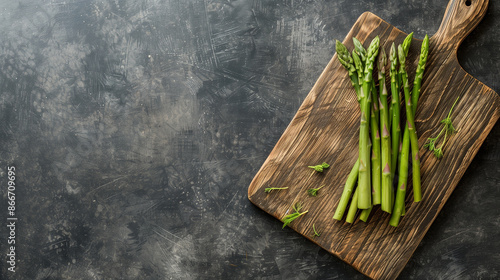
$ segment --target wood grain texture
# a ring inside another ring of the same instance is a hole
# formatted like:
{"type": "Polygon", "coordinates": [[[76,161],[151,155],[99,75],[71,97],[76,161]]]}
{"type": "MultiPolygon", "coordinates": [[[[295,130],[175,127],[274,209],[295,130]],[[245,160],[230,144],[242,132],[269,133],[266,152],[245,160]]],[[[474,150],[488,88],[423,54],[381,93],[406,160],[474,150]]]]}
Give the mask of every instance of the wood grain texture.
{"type": "MultiPolygon", "coordinates": [[[[292,206],[297,202],[303,202],[303,210],[310,211],[289,225],[296,231],[373,279],[395,279],[400,273],[456,186],[500,115],[498,94],[465,72],[458,63],[456,53],[459,45],[484,16],[489,1],[471,1],[470,6],[464,1],[452,1],[449,4],[439,30],[430,40],[429,56],[416,116],[416,122],[420,149],[423,199],[418,203],[412,203],[412,193],[407,193],[406,213],[397,229],[389,225],[389,215],[375,207],[367,223],[358,220],[352,224],[336,221],[332,218],[343,189],[343,185],[358,156],[359,107],[347,73],[338,62],[336,55],[331,59],[285,131],[249,186],[248,196],[253,203],[279,220],[293,210],[292,206]],[[454,125],[459,131],[449,141],[443,159],[438,160],[422,148],[426,139],[436,134],[440,128],[440,121],[445,118],[454,101],[460,95],[460,99],[453,112],[454,125]],[[332,166],[323,173],[311,175],[311,170],[306,166],[318,164],[325,161],[332,166]],[[308,196],[307,189],[325,185],[316,198],[308,196]],[[266,195],[264,187],[290,187],[285,191],[276,191],[266,195]],[[313,237],[312,224],[321,232],[321,237],[313,237]]],[[[344,44],[351,50],[354,36],[366,45],[377,35],[381,38],[381,44],[388,54],[391,42],[401,43],[407,35],[373,14],[366,12],[360,16],[344,40],[344,44]]],[[[411,79],[416,67],[421,41],[413,40],[407,64],[411,79]]],[[[408,189],[412,188],[410,179],[408,189]]]]}

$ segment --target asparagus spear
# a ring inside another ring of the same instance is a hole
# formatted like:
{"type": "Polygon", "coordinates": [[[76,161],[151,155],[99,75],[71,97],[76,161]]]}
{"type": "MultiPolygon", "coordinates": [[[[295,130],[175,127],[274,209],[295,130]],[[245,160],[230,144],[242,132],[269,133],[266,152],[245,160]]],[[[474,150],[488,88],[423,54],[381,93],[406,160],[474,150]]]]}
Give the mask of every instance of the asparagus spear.
{"type": "MultiPolygon", "coordinates": [[[[392,99],[391,104],[392,112],[391,119],[392,117],[391,130],[391,162],[389,166],[390,176],[392,182],[395,175],[395,170],[396,170],[400,145],[400,135],[401,131],[400,126],[400,109],[398,77],[397,67],[398,61],[395,43],[393,43],[390,50],[389,57],[391,63],[390,67],[391,89],[391,93],[392,99]]],[[[392,195],[393,197],[392,185],[385,184],[382,188],[382,194],[381,209],[386,212],[391,213],[392,211],[392,195]]]]}
{"type": "MultiPolygon", "coordinates": [[[[366,222],[373,207],[373,204],[372,206],[366,209],[362,209],[361,212],[360,216],[360,220],[366,222]]],[[[372,152],[372,167],[373,167],[374,164],[380,166],[379,162],[377,163],[376,159],[374,162],[374,157],[372,152]]],[[[370,126],[374,125],[374,121],[377,128],[378,126],[372,116],[370,126]]],[[[373,171],[371,173],[376,172],[379,174],[380,174],[380,170],[377,170],[372,168],[373,171]]],[[[373,152],[372,142],[370,141],[369,146],[369,150],[370,148],[373,152]]],[[[372,195],[372,200],[373,202],[374,198],[372,195]]],[[[379,143],[380,141],[380,136],[378,141],[379,143]]],[[[373,179],[372,181],[372,185],[374,183],[373,179]]],[[[379,183],[379,189],[380,187],[380,181],[379,183]]],[[[380,156],[377,157],[380,159],[380,156]]],[[[372,190],[372,194],[373,196],[373,192],[372,190]]],[[[378,133],[378,132],[379,131],[375,132],[378,133]]],[[[379,152],[378,152],[379,154],[381,153],[379,152]]]]}
{"type": "MultiPolygon", "coordinates": [[[[340,62],[348,71],[351,82],[356,92],[358,99],[358,103],[360,100],[360,81],[362,81],[362,64],[361,59],[356,52],[353,52],[352,57],[347,49],[341,42],[337,40],[336,45],[337,56],[340,62]]],[[[347,178],[341,198],[334,214],[333,218],[337,220],[341,220],[347,207],[349,201],[354,190],[355,184],[357,182],[359,171],[359,157],[347,178]]],[[[357,199],[356,202],[357,205],[357,199]]]]}
{"type": "Polygon", "coordinates": [[[379,75],[378,74],[379,84],[380,121],[381,141],[381,167],[383,168],[381,172],[381,177],[380,204],[382,200],[382,193],[386,193],[390,192],[392,188],[391,167],[391,141],[388,127],[389,125],[388,97],[387,87],[385,81],[386,78],[385,67],[387,63],[387,57],[384,49],[382,48],[379,55],[379,61],[378,65],[379,75]]]}
{"type": "Polygon", "coordinates": [[[333,218],[340,221],[342,218],[347,207],[350,197],[351,199],[351,194],[352,194],[358,177],[359,167],[359,157],[352,169],[346,181],[343,192],[340,199],[339,203],[334,214],[333,218]]]}
{"type": "MultiPolygon", "coordinates": [[[[392,141],[392,145],[391,172],[391,178],[394,178],[396,167],[398,160],[398,155],[397,151],[399,150],[401,134],[400,119],[400,98],[399,93],[401,86],[403,86],[401,79],[402,79],[401,74],[397,71],[398,59],[398,52],[396,48],[395,43],[393,43],[390,50],[390,56],[391,66],[390,70],[391,82],[391,90],[392,100],[390,109],[392,118],[391,117],[390,123],[392,135],[391,139],[392,141]]],[[[410,32],[404,40],[402,44],[401,44],[404,51],[405,57],[407,56],[411,43],[413,36],[413,32],[410,32]]]]}
{"type": "Polygon", "coordinates": [[[353,195],[349,208],[346,218],[346,222],[349,223],[353,223],[358,209],[359,195],[359,188],[356,188],[356,189],[353,195]]]}
{"type": "Polygon", "coordinates": [[[398,184],[394,206],[389,223],[392,226],[398,226],[400,219],[403,214],[405,202],[406,190],[407,181],[408,173],[409,151],[410,143],[408,135],[409,131],[407,126],[405,126],[403,137],[401,153],[401,159],[399,169],[399,177],[398,184]]]}
{"type": "Polygon", "coordinates": [[[372,146],[371,169],[371,173],[372,195],[373,204],[376,205],[381,203],[381,195],[380,191],[381,187],[381,140],[379,128],[379,123],[377,117],[379,114],[378,106],[374,106],[378,103],[378,98],[376,90],[375,85],[373,84],[371,92],[372,107],[370,119],[371,140],[372,146]]]}
{"type": "Polygon", "coordinates": [[[380,40],[377,35],[372,41],[367,51],[366,61],[363,74],[363,83],[360,92],[361,111],[359,145],[359,160],[360,158],[358,188],[359,188],[358,205],[358,209],[367,209],[372,206],[371,193],[370,163],[369,134],[369,128],[368,117],[371,111],[369,99],[372,80],[372,76],[374,64],[374,61],[378,53],[380,40]]]}
{"type": "MultiPolygon", "coordinates": [[[[405,67],[406,56],[404,55],[404,51],[401,46],[398,51],[400,63],[400,72],[402,79],[405,98],[405,102],[406,114],[407,121],[406,125],[409,131],[408,136],[410,140],[411,146],[412,155],[413,177],[413,182],[414,188],[420,190],[420,164],[419,153],[418,140],[417,133],[415,128],[413,108],[411,101],[411,98],[409,86],[407,73],[405,67]]],[[[405,139],[402,140],[405,141],[405,139]]]]}
{"type": "MultiPolygon", "coordinates": [[[[418,100],[420,93],[421,84],[425,67],[427,61],[429,44],[429,39],[426,34],[422,43],[418,66],[417,66],[411,98],[412,107],[410,108],[412,113],[413,117],[415,116],[418,100]]],[[[415,139],[411,142],[412,148],[412,156],[413,188],[414,202],[418,202],[421,201],[422,195],[421,196],[420,166],[420,162],[418,144],[418,138],[416,138],[416,131],[415,134],[415,139]]],[[[413,128],[416,130],[415,125],[413,128]]]]}
{"type": "MultiPolygon", "coordinates": [[[[372,204],[375,205],[380,204],[381,194],[380,195],[381,177],[381,150],[379,124],[379,105],[377,92],[374,80],[372,78],[371,87],[371,94],[369,99],[371,109],[370,120],[371,150],[372,150],[371,165],[371,174],[372,196],[372,204]]],[[[363,210],[360,217],[365,221],[371,211],[371,207],[363,210]]],[[[362,46],[358,46],[359,49],[363,48],[362,46]]]]}
{"type": "MultiPolygon", "coordinates": [[[[412,158],[413,172],[413,182],[414,188],[420,190],[420,163],[419,154],[418,139],[417,134],[415,128],[413,108],[411,101],[411,97],[410,92],[407,73],[405,67],[406,56],[402,47],[398,48],[398,52],[400,63],[400,72],[402,79],[405,98],[406,117],[407,119],[406,128],[407,126],[409,132],[407,137],[409,137],[411,145],[412,158]]],[[[403,137],[403,143],[405,140],[403,137]]]]}

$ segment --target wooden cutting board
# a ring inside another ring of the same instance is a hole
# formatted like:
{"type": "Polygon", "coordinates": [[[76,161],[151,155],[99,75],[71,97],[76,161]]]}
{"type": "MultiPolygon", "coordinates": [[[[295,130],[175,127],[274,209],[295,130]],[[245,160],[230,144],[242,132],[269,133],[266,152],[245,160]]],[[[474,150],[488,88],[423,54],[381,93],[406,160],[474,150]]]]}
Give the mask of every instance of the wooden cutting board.
{"type": "MultiPolygon", "coordinates": [[[[368,276],[375,279],[394,279],[400,273],[463,175],[500,115],[500,97],[492,90],[464,71],[458,63],[456,53],[460,44],[486,14],[488,0],[450,0],[439,30],[430,39],[429,55],[416,116],[416,122],[420,149],[423,199],[418,203],[412,202],[412,193],[407,193],[406,213],[397,229],[389,225],[389,215],[381,211],[379,206],[375,207],[367,223],[357,220],[352,224],[337,221],[332,218],[348,175],[358,156],[358,140],[360,112],[356,96],[346,71],[339,63],[335,54],[328,64],[285,131],[249,186],[248,195],[251,202],[278,219],[285,216],[296,202],[301,202],[308,213],[291,223],[291,228],[368,276]],[[423,148],[426,138],[436,135],[440,128],[440,121],[445,118],[457,96],[461,97],[453,112],[453,122],[458,131],[447,143],[444,159],[438,160],[423,148]],[[309,166],[325,162],[332,166],[321,174],[312,175],[309,166]],[[316,198],[308,196],[307,189],[324,185],[316,198]],[[287,190],[265,193],[263,188],[289,186],[287,190]],[[320,237],[313,237],[313,225],[322,233],[320,237]]],[[[391,43],[400,44],[407,34],[397,29],[372,13],[366,12],[359,17],[343,42],[349,50],[353,49],[352,38],[357,37],[366,47],[377,34],[381,39],[381,45],[388,54],[391,43]]],[[[420,50],[421,40],[413,40],[407,62],[411,82],[420,50]]],[[[410,176],[408,190],[412,189],[410,176]]]]}

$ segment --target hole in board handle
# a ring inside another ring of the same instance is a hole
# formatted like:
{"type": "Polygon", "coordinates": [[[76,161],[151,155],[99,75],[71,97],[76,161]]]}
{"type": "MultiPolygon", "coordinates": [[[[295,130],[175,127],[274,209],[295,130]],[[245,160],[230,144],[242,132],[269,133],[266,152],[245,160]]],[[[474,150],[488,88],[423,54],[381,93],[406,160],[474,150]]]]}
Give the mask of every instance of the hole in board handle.
{"type": "Polygon", "coordinates": [[[465,3],[466,6],[470,6],[472,3],[472,1],[470,0],[466,0],[465,3]]]}

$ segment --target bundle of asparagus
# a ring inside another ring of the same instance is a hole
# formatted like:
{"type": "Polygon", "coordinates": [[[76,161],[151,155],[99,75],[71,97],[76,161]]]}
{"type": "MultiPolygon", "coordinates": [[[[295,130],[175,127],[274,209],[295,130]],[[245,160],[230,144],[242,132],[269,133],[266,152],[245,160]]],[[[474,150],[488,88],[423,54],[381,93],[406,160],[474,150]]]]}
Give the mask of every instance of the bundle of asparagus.
{"type": "Polygon", "coordinates": [[[336,41],[336,50],[339,61],[348,72],[352,84],[356,92],[361,111],[359,141],[359,156],[348,177],[333,219],[342,220],[349,201],[351,201],[345,222],[353,223],[357,212],[361,208],[360,219],[366,222],[373,206],[380,204],[383,211],[391,214],[390,225],[398,226],[401,217],[405,212],[405,203],[410,147],[411,151],[413,186],[414,201],[418,203],[421,199],[420,172],[420,163],[417,133],[415,129],[414,116],[420,93],[420,89],[428,53],[429,39],[427,34],[422,43],[418,66],[416,72],[412,92],[410,88],[406,68],[406,59],[412,39],[414,33],[410,33],[398,47],[393,43],[389,52],[390,68],[390,84],[391,94],[390,101],[386,83],[386,74],[387,56],[385,50],[380,47],[380,40],[378,36],[373,39],[366,50],[358,39],[353,38],[354,49],[351,53],[340,41],[336,41]],[[401,136],[401,110],[400,95],[403,91],[406,118],[403,135],[401,136]],[[375,62],[378,57],[377,65],[378,91],[373,77],[375,62]],[[397,166],[399,168],[396,194],[394,188],[397,166]]]}

